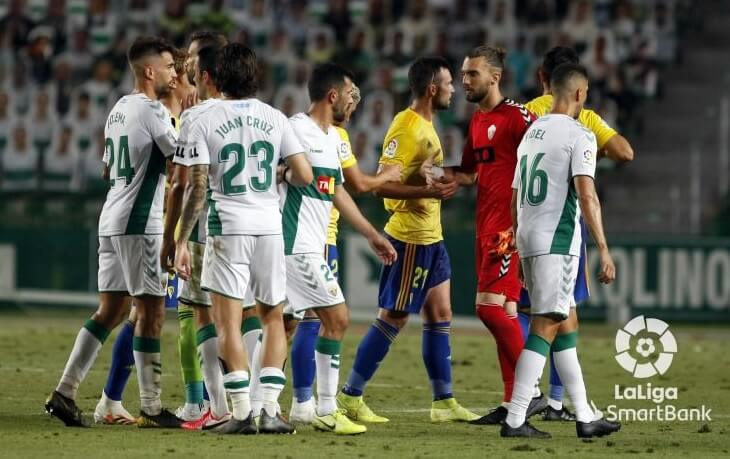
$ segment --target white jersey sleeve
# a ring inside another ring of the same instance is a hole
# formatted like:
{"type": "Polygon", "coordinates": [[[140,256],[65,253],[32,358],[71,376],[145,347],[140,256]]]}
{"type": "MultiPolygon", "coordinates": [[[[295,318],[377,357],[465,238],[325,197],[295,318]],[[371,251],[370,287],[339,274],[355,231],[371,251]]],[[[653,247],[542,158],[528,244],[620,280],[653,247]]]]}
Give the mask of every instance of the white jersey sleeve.
{"type": "Polygon", "coordinates": [[[301,144],[289,120],[282,114],[283,119],[282,124],[281,151],[281,158],[286,158],[295,154],[304,153],[304,149],[301,144]]]}
{"type": "Polygon", "coordinates": [[[573,177],[582,175],[586,176],[595,177],[597,150],[597,144],[595,135],[591,132],[583,131],[577,138],[574,146],[571,152],[571,176],[573,177]]]}
{"type": "Polygon", "coordinates": [[[170,158],[175,152],[177,140],[177,134],[174,127],[170,121],[170,112],[158,101],[150,101],[149,103],[151,110],[145,110],[141,121],[145,124],[148,131],[151,135],[154,142],[166,158],[170,158]]]}
{"type": "Polygon", "coordinates": [[[178,161],[187,166],[202,165],[206,165],[210,164],[210,155],[206,138],[205,116],[200,116],[194,117],[194,114],[191,120],[182,124],[182,128],[177,148],[176,157],[182,158],[178,161]]]}

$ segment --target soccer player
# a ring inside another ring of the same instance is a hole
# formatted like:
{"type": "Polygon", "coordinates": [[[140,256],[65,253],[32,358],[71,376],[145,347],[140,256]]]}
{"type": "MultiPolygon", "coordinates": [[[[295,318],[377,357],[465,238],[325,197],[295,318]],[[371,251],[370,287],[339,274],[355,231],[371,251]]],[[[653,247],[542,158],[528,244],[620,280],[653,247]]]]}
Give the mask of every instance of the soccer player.
{"type": "Polygon", "coordinates": [[[550,434],[538,430],[526,422],[526,412],[535,385],[542,371],[551,348],[556,367],[575,407],[577,436],[583,438],[607,435],[620,429],[620,424],[594,418],[594,414],[588,403],[584,382],[576,350],[578,324],[575,306],[574,291],[582,240],[579,219],[583,215],[600,253],[601,267],[598,278],[603,283],[611,283],[615,277],[615,269],[603,230],[600,206],[594,184],[597,147],[595,135],[576,120],[586,99],[588,87],[587,70],[578,64],[563,64],[554,71],[551,78],[553,105],[550,113],[533,123],[518,147],[518,164],[514,173],[512,200],[512,213],[525,281],[531,297],[531,312],[530,333],[517,364],[514,389],[508,415],[500,430],[503,437],[550,438],[550,434]]]}
{"type": "Polygon", "coordinates": [[[365,422],[381,423],[389,420],[374,413],[363,401],[363,391],[400,331],[406,324],[410,314],[421,313],[423,318],[422,356],[432,387],[433,399],[430,416],[432,422],[469,421],[479,417],[459,405],[453,396],[451,384],[450,323],[452,314],[450,299],[450,263],[443,240],[440,218],[441,200],[451,198],[458,188],[458,183],[435,181],[431,186],[418,174],[424,160],[435,157],[437,165],[443,162],[441,145],[432,123],[436,111],[448,108],[454,90],[447,60],[439,57],[418,58],[409,69],[409,83],[414,98],[410,106],[395,117],[387,133],[380,162],[381,166],[400,165],[403,171],[399,182],[389,182],[380,186],[375,192],[385,198],[385,207],[392,214],[384,230],[398,253],[398,262],[383,268],[380,279],[378,316],[360,343],[348,380],[336,400],[350,419],[365,422]]]}
{"type": "MultiPolygon", "coordinates": [[[[256,311],[255,305],[255,301],[248,292],[247,298],[244,302],[243,319],[241,330],[242,338],[247,351],[247,356],[250,366],[262,332],[261,323],[256,311]]],[[[225,46],[228,42],[225,36],[221,33],[203,30],[195,32],[191,36],[188,51],[188,59],[186,63],[188,79],[193,83],[195,82],[195,62],[201,48],[212,46],[218,48],[225,46]]],[[[190,98],[186,101],[186,106],[194,106],[197,102],[197,93],[192,93],[190,98]]],[[[199,328],[202,323],[207,322],[205,318],[201,316],[201,320],[196,323],[199,328]]],[[[201,309],[194,310],[194,317],[198,320],[197,312],[201,311],[201,309]]]]}
{"type": "Polygon", "coordinates": [[[192,188],[183,206],[175,252],[175,267],[182,278],[189,281],[192,271],[188,242],[208,194],[207,238],[200,286],[210,293],[213,317],[219,338],[219,354],[224,370],[224,385],[232,400],[232,418],[213,430],[223,434],[293,433],[295,429],[278,414],[278,396],[285,383],[285,375],[281,369],[286,355],[286,340],[283,327],[282,310],[286,280],[279,197],[275,181],[276,165],[281,157],[288,163],[290,183],[302,186],[312,181],[312,172],[302,148],[283,113],[254,98],[257,88],[257,62],[254,52],[241,44],[229,44],[220,50],[216,59],[216,83],[223,96],[223,100],[209,100],[191,120],[189,143],[177,154],[183,156],[190,169],[192,188]],[[257,429],[250,403],[248,363],[240,334],[243,300],[250,283],[264,326],[265,352],[262,357],[260,382],[264,389],[264,401],[257,429]]]}
{"type": "Polygon", "coordinates": [[[343,180],[337,148],[341,140],[332,122],[343,122],[352,101],[352,74],[335,64],[321,64],[313,69],[308,85],[309,95],[312,102],[308,113],[300,113],[291,118],[292,127],[305,148],[316,179],[303,189],[283,185],[282,207],[287,269],[287,298],[293,313],[301,313],[312,308],[322,324],[315,346],[318,403],[312,423],[315,429],[340,434],[358,434],[366,431],[366,427],[352,422],[337,408],[336,400],[342,340],[349,323],[349,313],[342,292],[323,255],[330,216],[333,204],[358,232],[364,235],[377,256],[387,265],[395,261],[396,253],[393,247],[362,215],[343,186],[343,180]]]}
{"type": "MultiPolygon", "coordinates": [[[[122,405],[122,396],[131,372],[131,368],[134,363],[132,338],[136,320],[136,310],[133,308],[115,341],[112,356],[112,361],[104,390],[94,412],[94,421],[98,423],[127,425],[137,422],[122,405]]],[[[178,316],[181,326],[181,333],[178,341],[179,345],[183,378],[186,390],[186,404],[176,410],[176,416],[186,421],[199,418],[203,399],[203,382],[197,352],[194,345],[191,352],[187,352],[186,330],[187,317],[193,314],[186,306],[178,307],[178,279],[174,273],[166,273],[165,306],[169,308],[178,308],[178,316]]],[[[170,121],[179,133],[180,127],[180,117],[183,107],[182,102],[188,98],[188,94],[196,89],[189,82],[185,72],[185,63],[187,55],[184,50],[174,48],[173,54],[176,76],[169,92],[161,97],[160,101],[171,114],[170,121]]],[[[192,338],[189,342],[194,344],[195,330],[191,328],[192,338]]]]}
{"type": "Polygon", "coordinates": [[[161,406],[160,395],[161,362],[160,357],[160,336],[164,315],[164,278],[159,262],[162,239],[162,205],[164,190],[165,161],[175,153],[176,133],[170,122],[170,114],[158,99],[168,93],[176,76],[171,46],[162,39],[154,37],[138,37],[128,50],[128,59],[135,78],[135,91],[119,100],[108,117],[105,128],[106,146],[105,160],[112,184],[101,213],[99,227],[99,264],[98,283],[100,294],[100,307],[80,330],[58,386],[46,402],[46,410],[69,426],[86,426],[75,400],[78,387],[93,364],[103,343],[111,331],[128,315],[132,297],[137,307],[137,319],[133,342],[134,356],[140,390],[141,416],[138,422],[141,427],[179,427],[180,420],[161,406]]]}
{"type": "MultiPolygon", "coordinates": [[[[297,423],[310,424],[317,413],[312,388],[316,372],[315,355],[315,346],[321,323],[313,311],[308,310],[297,326],[292,345],[291,357],[293,394],[292,404],[289,417],[290,421],[297,423]]],[[[349,121],[361,99],[359,88],[353,83],[352,95],[353,103],[347,110],[343,121],[334,121],[334,126],[339,137],[338,154],[345,181],[345,187],[355,193],[366,193],[378,188],[383,183],[400,180],[400,166],[391,166],[384,169],[378,176],[371,176],[362,172],[353,153],[348,134],[344,127],[349,121]]],[[[338,257],[337,240],[339,212],[333,206],[327,232],[327,239],[325,249],[325,258],[334,277],[338,279],[338,257]]]]}
{"type": "MultiPolygon", "coordinates": [[[[612,128],[597,114],[589,109],[583,108],[576,119],[595,134],[599,152],[597,158],[607,157],[616,162],[624,162],[633,160],[634,155],[633,150],[629,142],[612,128]]],[[[579,64],[579,57],[573,48],[559,46],[548,51],[538,72],[543,88],[543,95],[535,98],[524,105],[538,117],[545,115],[550,111],[553,100],[550,85],[550,78],[555,68],[564,63],[579,64]]],[[[550,364],[550,384],[548,394],[548,406],[543,414],[543,420],[550,421],[575,421],[575,416],[562,404],[563,394],[563,387],[551,357],[550,364]]],[[[588,281],[586,275],[586,249],[585,242],[581,245],[581,252],[574,296],[576,304],[580,304],[588,299],[589,295],[588,281]]],[[[529,294],[523,289],[520,300],[519,318],[524,339],[527,340],[529,321],[529,294]]],[[[581,219],[581,230],[583,242],[587,236],[587,229],[581,219]]]]}
{"type": "MultiPolygon", "coordinates": [[[[193,356],[195,363],[202,362],[202,373],[199,384],[199,399],[191,402],[188,398],[190,392],[186,381],[186,400],[185,411],[177,416],[187,421],[181,427],[192,430],[209,429],[228,421],[229,413],[218,357],[218,343],[216,331],[209,310],[211,303],[208,293],[202,290],[200,286],[205,245],[207,208],[204,208],[191,233],[188,244],[191,260],[191,275],[189,280],[184,283],[179,300],[181,304],[191,308],[196,322],[193,330],[196,346],[193,356]],[[211,405],[201,416],[184,417],[189,414],[187,407],[192,403],[196,408],[203,398],[202,389],[203,380],[208,390],[211,405]]],[[[180,216],[185,189],[190,184],[188,180],[188,168],[184,151],[195,147],[198,140],[191,137],[190,127],[196,126],[195,117],[204,116],[207,111],[221,96],[214,81],[215,75],[217,46],[207,46],[199,49],[197,57],[193,62],[195,74],[194,80],[197,97],[202,103],[187,109],[183,114],[180,134],[175,156],[173,160],[175,164],[171,186],[168,194],[165,221],[165,233],[161,257],[163,266],[170,270],[174,269],[174,236],[175,228],[180,216]]],[[[183,373],[188,369],[183,364],[183,373]]],[[[183,353],[183,348],[181,343],[181,360],[183,353]]],[[[193,134],[200,134],[199,129],[193,134]]]]}
{"type": "MultiPolygon", "coordinates": [[[[501,405],[472,423],[489,425],[500,424],[506,416],[514,382],[514,369],[523,345],[523,340],[517,317],[517,306],[521,285],[518,273],[519,256],[514,249],[511,231],[512,224],[510,211],[511,183],[516,162],[516,149],[523,135],[534,118],[523,106],[503,96],[499,86],[504,66],[505,50],[490,46],[478,46],[467,55],[462,66],[462,80],[467,100],[479,106],[472,117],[460,167],[440,169],[447,179],[467,185],[477,182],[476,243],[477,284],[476,307],[477,315],[495,338],[503,383],[503,401],[501,405]]],[[[545,409],[546,399],[538,395],[532,401],[528,416],[545,409]]],[[[423,167],[428,169],[429,161],[423,167]]]]}

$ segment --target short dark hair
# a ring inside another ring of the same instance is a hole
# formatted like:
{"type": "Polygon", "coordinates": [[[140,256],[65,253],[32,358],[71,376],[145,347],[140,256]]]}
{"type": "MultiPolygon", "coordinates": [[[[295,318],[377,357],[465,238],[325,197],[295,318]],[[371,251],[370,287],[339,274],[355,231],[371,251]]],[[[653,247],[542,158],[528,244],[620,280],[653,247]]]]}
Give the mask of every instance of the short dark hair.
{"type": "Polygon", "coordinates": [[[554,69],[550,82],[551,88],[554,94],[559,94],[566,89],[571,80],[576,77],[583,77],[586,81],[589,80],[588,73],[585,67],[579,64],[573,63],[564,63],[554,69]]]}
{"type": "Polygon", "coordinates": [[[175,52],[175,48],[168,42],[161,37],[149,36],[140,36],[135,39],[128,49],[127,57],[130,64],[134,63],[145,57],[152,55],[159,55],[165,52],[169,52],[173,56],[175,52]]]}
{"type": "Polygon", "coordinates": [[[174,66],[176,73],[178,77],[182,76],[185,72],[185,63],[188,56],[187,50],[180,48],[174,48],[173,54],[174,66]]]}
{"type": "Polygon", "coordinates": [[[199,31],[193,32],[190,38],[190,43],[198,40],[198,47],[201,48],[209,46],[215,46],[221,48],[227,45],[228,41],[224,34],[207,30],[201,30],[199,31]]]}
{"type": "Polygon", "coordinates": [[[411,66],[408,73],[408,79],[410,88],[413,96],[420,97],[425,95],[428,87],[435,79],[439,71],[443,68],[449,70],[449,63],[445,58],[437,56],[419,57],[411,66]]]}
{"type": "Polygon", "coordinates": [[[332,63],[325,63],[315,66],[310,75],[308,83],[308,91],[311,102],[321,101],[325,98],[330,89],[335,88],[340,89],[345,83],[346,77],[354,81],[354,76],[350,71],[339,65],[332,63]]]}
{"type": "Polygon", "coordinates": [[[198,54],[198,66],[200,73],[207,72],[210,77],[216,82],[216,73],[217,57],[220,47],[216,46],[206,46],[199,49],[198,54]]]}
{"type": "Polygon", "coordinates": [[[258,67],[256,55],[254,51],[243,44],[237,43],[231,43],[220,49],[216,54],[216,62],[215,71],[216,77],[215,81],[219,90],[228,97],[238,99],[254,96],[258,89],[258,67]]]}
{"type": "Polygon", "coordinates": [[[545,81],[550,82],[554,71],[559,66],[566,63],[575,64],[579,64],[579,57],[576,51],[572,47],[556,46],[550,50],[545,54],[541,68],[545,81]]]}
{"type": "Polygon", "coordinates": [[[467,57],[471,59],[483,57],[490,66],[502,69],[504,68],[504,61],[507,53],[504,48],[486,45],[482,45],[472,49],[468,54],[467,57]]]}

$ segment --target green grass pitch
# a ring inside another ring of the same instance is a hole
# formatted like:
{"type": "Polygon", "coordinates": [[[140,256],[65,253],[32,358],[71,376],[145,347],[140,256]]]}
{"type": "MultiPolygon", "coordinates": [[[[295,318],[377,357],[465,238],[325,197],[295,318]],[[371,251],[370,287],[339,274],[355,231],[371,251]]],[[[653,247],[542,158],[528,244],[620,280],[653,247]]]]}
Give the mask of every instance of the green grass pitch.
{"type": "MultiPolygon", "coordinates": [[[[458,424],[434,425],[429,422],[430,390],[420,354],[420,328],[410,326],[397,341],[367,390],[367,399],[373,410],[392,419],[389,424],[370,426],[368,432],[358,437],[340,437],[303,427],[293,436],[223,437],[206,433],[166,430],[141,430],[135,427],[95,426],[89,429],[69,429],[43,412],[44,397],[55,387],[76,334],[89,311],[48,309],[6,310],[0,314],[0,432],[2,457],[227,457],[269,457],[288,458],[311,457],[415,457],[563,457],[730,457],[730,334],[727,326],[707,327],[671,326],[680,347],[666,376],[650,378],[652,386],[678,387],[678,400],[667,401],[681,408],[705,406],[712,409],[712,422],[625,422],[620,433],[591,441],[577,440],[573,423],[556,424],[535,420],[535,425],[554,434],[552,440],[507,440],[499,437],[497,428],[458,424]]],[[[456,397],[464,405],[482,414],[501,400],[501,381],[492,337],[483,329],[455,329],[452,335],[453,380],[456,397]]],[[[642,383],[620,368],[613,358],[615,327],[586,324],[581,330],[578,348],[590,397],[602,409],[613,402],[623,408],[651,408],[653,401],[614,401],[614,385],[633,386],[642,383]]],[[[177,360],[176,319],[168,317],[163,339],[163,404],[173,409],[182,402],[183,389],[177,360]]],[[[112,335],[79,393],[78,402],[89,418],[102,390],[108,368],[113,339],[112,335]]],[[[364,324],[354,324],[347,336],[343,351],[341,380],[346,379],[364,324]]],[[[133,373],[125,395],[125,406],[134,414],[138,409],[136,377],[133,373]]],[[[280,400],[286,413],[292,397],[288,386],[280,400]]],[[[546,388],[547,373],[542,382],[546,388]]]]}

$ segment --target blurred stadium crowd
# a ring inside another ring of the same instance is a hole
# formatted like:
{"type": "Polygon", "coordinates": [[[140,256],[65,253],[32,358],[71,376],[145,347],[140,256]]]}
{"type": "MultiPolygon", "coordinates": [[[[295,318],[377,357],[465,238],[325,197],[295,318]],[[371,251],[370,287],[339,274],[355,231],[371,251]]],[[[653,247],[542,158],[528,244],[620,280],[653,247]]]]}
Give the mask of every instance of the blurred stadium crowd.
{"type": "Polygon", "coordinates": [[[320,0],[119,0],[0,0],[0,190],[14,194],[71,193],[99,196],[108,188],[99,175],[104,145],[103,128],[108,109],[133,86],[125,55],[128,45],[136,34],[160,34],[185,49],[190,32],[204,28],[224,32],[230,39],[254,47],[260,59],[261,80],[259,97],[290,115],[307,109],[309,102],[305,85],[311,65],[333,59],[351,69],[365,96],[349,127],[353,148],[365,172],[375,171],[382,141],[392,117],[408,103],[407,68],[417,55],[442,54],[453,64],[456,92],[450,110],[440,113],[437,123],[448,163],[458,163],[466,125],[473,107],[465,101],[457,76],[464,53],[473,46],[485,43],[501,45],[508,50],[507,70],[502,80],[503,93],[521,102],[542,93],[535,73],[544,52],[556,44],[575,46],[592,77],[589,103],[608,123],[629,134],[641,131],[641,101],[662,95],[662,71],[679,59],[678,44],[685,26],[681,21],[692,6],[691,0],[320,0]]]}

